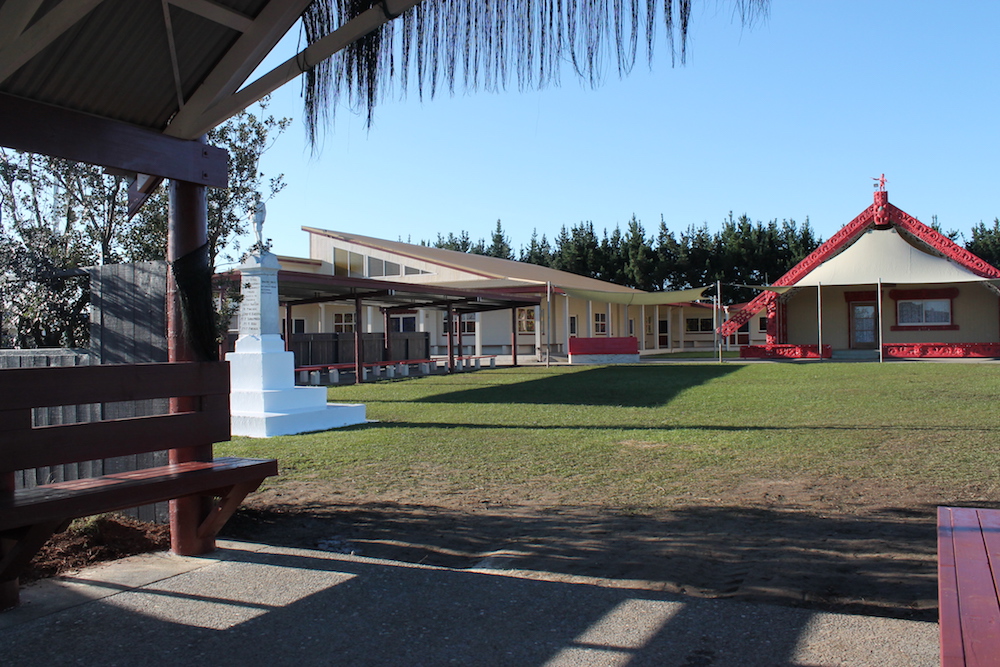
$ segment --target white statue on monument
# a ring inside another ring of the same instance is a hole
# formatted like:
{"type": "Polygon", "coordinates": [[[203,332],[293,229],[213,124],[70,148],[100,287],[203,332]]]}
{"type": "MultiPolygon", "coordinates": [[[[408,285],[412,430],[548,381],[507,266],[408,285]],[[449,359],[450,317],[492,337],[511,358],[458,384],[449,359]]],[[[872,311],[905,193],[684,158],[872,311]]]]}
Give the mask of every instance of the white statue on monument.
{"type": "Polygon", "coordinates": [[[280,262],[263,241],[262,228],[267,213],[264,204],[258,197],[253,214],[253,224],[257,242],[240,268],[242,299],[239,312],[239,335],[234,352],[225,355],[230,364],[232,434],[254,437],[266,437],[329,429],[365,422],[365,406],[361,404],[335,404],[327,402],[327,389],[323,387],[296,387],[294,383],[294,353],[287,351],[281,332],[278,277],[280,262]]]}

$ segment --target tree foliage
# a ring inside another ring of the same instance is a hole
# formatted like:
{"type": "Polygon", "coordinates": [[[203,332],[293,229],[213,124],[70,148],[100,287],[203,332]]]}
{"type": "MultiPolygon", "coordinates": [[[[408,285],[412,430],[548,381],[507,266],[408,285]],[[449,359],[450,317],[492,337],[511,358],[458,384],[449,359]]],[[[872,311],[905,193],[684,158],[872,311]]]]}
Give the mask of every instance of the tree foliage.
{"type": "MultiPolygon", "coordinates": [[[[166,250],[167,204],[165,189],[158,191],[134,219],[127,219],[127,182],[123,176],[107,174],[97,167],[56,158],[0,149],[0,320],[0,346],[21,348],[85,346],[89,339],[89,282],[83,268],[99,264],[164,259],[166,250]]],[[[232,260],[239,251],[238,236],[247,232],[248,219],[258,196],[266,199],[275,196],[284,186],[282,175],[268,179],[259,170],[259,159],[291,121],[266,115],[266,102],[254,114],[245,110],[209,134],[209,141],[230,150],[229,189],[208,189],[209,251],[213,269],[218,259],[232,260]]]]}

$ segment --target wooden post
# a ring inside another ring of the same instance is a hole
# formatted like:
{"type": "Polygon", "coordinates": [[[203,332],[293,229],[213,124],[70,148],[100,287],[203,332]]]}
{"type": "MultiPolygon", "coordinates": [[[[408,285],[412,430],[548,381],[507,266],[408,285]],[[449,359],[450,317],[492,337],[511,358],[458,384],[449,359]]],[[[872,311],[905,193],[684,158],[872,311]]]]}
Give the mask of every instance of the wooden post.
{"type": "Polygon", "coordinates": [[[284,343],[285,351],[291,351],[291,338],[294,329],[292,315],[292,305],[289,303],[285,303],[285,332],[284,343]]]}
{"type": "Polygon", "coordinates": [[[356,383],[360,383],[364,380],[362,338],[362,316],[363,310],[361,296],[355,296],[355,334],[354,338],[355,344],[354,364],[355,368],[356,383]]]}
{"type": "Polygon", "coordinates": [[[392,360],[391,341],[391,320],[390,313],[384,309],[382,311],[383,315],[384,341],[383,361],[388,361],[392,360]]]}
{"type": "Polygon", "coordinates": [[[518,323],[517,314],[517,308],[512,308],[512,324],[511,341],[512,363],[514,367],[518,367],[517,354],[517,344],[518,334],[517,327],[518,323]]]}
{"type": "MultiPolygon", "coordinates": [[[[0,609],[5,609],[15,606],[19,603],[19,580],[15,578],[6,580],[0,580],[0,609]]],[[[0,475],[0,498],[7,500],[12,500],[15,488],[15,472],[5,472],[0,475]]],[[[6,539],[0,536],[0,561],[4,560],[15,547],[16,541],[12,539],[6,539]]]]}
{"type": "MultiPolygon", "coordinates": [[[[172,180],[169,186],[167,259],[171,264],[198,251],[207,243],[207,210],[206,187],[192,183],[172,180]]],[[[215,547],[215,538],[200,538],[197,534],[198,527],[211,511],[211,499],[204,496],[188,496],[170,501],[169,510],[172,551],[180,555],[198,555],[212,552],[215,547]]],[[[167,322],[168,326],[168,358],[170,362],[199,361],[191,344],[184,332],[182,306],[178,286],[172,269],[168,276],[167,322]]],[[[171,464],[193,461],[209,461],[213,459],[212,442],[171,449],[167,455],[171,464]]],[[[170,409],[172,413],[193,411],[200,407],[192,397],[171,398],[170,409]]]]}
{"type": "Polygon", "coordinates": [[[446,310],[446,328],[447,356],[448,360],[447,365],[447,373],[454,373],[455,355],[454,342],[454,312],[452,304],[448,304],[446,310]]]}

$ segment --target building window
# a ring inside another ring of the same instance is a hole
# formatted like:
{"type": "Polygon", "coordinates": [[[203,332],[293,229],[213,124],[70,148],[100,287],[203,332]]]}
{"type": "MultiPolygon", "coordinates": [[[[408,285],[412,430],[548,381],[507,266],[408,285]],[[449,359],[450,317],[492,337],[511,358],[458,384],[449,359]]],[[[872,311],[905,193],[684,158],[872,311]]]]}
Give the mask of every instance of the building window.
{"type": "Polygon", "coordinates": [[[595,335],[607,335],[607,313],[594,313],[594,331],[595,335]]]}
{"type": "Polygon", "coordinates": [[[767,329],[767,316],[762,316],[758,318],[758,331],[766,333],[767,329]]]}
{"type": "Polygon", "coordinates": [[[390,317],[390,329],[392,333],[409,332],[416,332],[416,315],[397,315],[390,317]]]}
{"type": "Polygon", "coordinates": [[[941,325],[951,325],[951,299],[929,299],[927,300],[901,300],[897,302],[897,321],[900,326],[941,325]]]}
{"type": "Polygon", "coordinates": [[[652,335],[653,331],[653,320],[652,316],[646,317],[645,326],[645,335],[652,335]]]}
{"type": "Polygon", "coordinates": [[[535,312],[533,308],[517,308],[517,329],[518,333],[535,333],[535,312]]]}
{"type": "Polygon", "coordinates": [[[634,321],[635,320],[630,318],[628,321],[628,335],[630,336],[634,336],[635,334],[635,330],[634,321]]]}
{"type": "Polygon", "coordinates": [[[685,323],[685,332],[699,332],[699,322],[698,318],[686,318],[685,323]]]}
{"type": "Polygon", "coordinates": [[[711,318],[687,318],[685,322],[685,330],[688,332],[714,332],[713,319],[711,318]]]}
{"type": "MultiPolygon", "coordinates": [[[[461,322],[461,334],[475,334],[476,330],[476,325],[475,314],[464,314],[459,317],[452,317],[452,330],[455,335],[459,332],[458,327],[459,322],[461,322]]],[[[447,315],[445,313],[442,325],[442,335],[447,336],[447,315]]]]}
{"type": "Polygon", "coordinates": [[[293,319],[293,334],[305,334],[305,319],[293,319]]]}
{"type": "Polygon", "coordinates": [[[574,315],[569,317],[569,336],[578,336],[578,321],[577,316],[574,315]]]}
{"type": "Polygon", "coordinates": [[[334,333],[354,333],[354,313],[334,313],[334,333]]]}

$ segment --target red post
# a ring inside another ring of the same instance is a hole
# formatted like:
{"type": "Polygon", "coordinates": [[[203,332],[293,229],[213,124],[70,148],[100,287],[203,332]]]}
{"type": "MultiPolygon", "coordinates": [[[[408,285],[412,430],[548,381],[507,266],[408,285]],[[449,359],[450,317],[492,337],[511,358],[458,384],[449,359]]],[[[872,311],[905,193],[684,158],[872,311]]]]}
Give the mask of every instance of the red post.
{"type": "Polygon", "coordinates": [[[363,380],[363,359],[362,336],[362,302],[361,297],[355,297],[355,361],[354,359],[356,378],[356,383],[361,383],[363,380]]]}
{"type": "Polygon", "coordinates": [[[447,370],[449,374],[454,372],[455,359],[454,336],[454,313],[452,305],[448,304],[446,311],[447,349],[448,361],[447,370]]]}
{"type": "Polygon", "coordinates": [[[512,307],[512,324],[511,341],[512,365],[516,367],[518,366],[517,355],[517,337],[518,333],[517,328],[518,323],[517,318],[517,309],[512,307]]]}
{"type": "MultiPolygon", "coordinates": [[[[196,251],[207,243],[207,209],[206,190],[204,186],[180,181],[171,181],[169,188],[168,237],[167,260],[171,263],[196,251]]],[[[189,496],[170,501],[171,550],[180,555],[201,555],[215,550],[215,538],[198,538],[197,528],[211,511],[211,499],[206,497],[189,496]]],[[[168,335],[168,361],[173,362],[199,361],[184,332],[182,307],[176,282],[172,270],[168,275],[167,317],[168,335]]],[[[213,460],[212,443],[195,443],[191,445],[169,449],[169,462],[173,464],[191,461],[213,460]]],[[[175,413],[197,410],[196,400],[190,396],[171,399],[170,411],[175,413]]]]}

